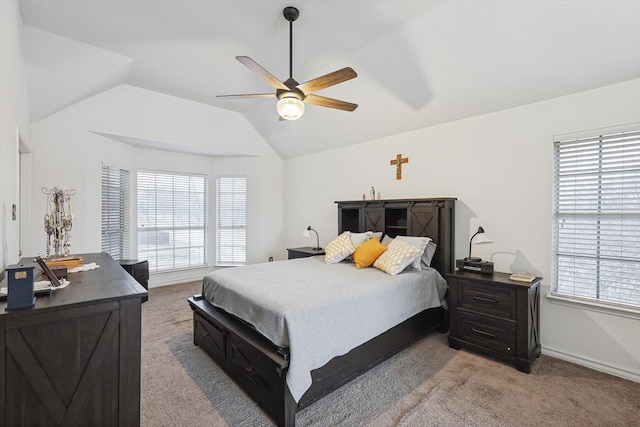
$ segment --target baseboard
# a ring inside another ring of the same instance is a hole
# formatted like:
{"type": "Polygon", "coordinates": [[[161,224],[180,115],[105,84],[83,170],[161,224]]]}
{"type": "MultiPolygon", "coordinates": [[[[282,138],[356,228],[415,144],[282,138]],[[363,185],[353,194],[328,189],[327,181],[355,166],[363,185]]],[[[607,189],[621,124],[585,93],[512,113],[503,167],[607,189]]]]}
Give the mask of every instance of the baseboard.
{"type": "Polygon", "coordinates": [[[542,347],[542,354],[559,359],[563,360],[592,369],[619,377],[640,383],[640,373],[634,372],[604,364],[596,361],[565,353],[561,351],[556,350],[546,347],[542,347]]]}
{"type": "Polygon", "coordinates": [[[190,282],[202,281],[202,276],[198,276],[191,278],[187,278],[176,280],[165,281],[161,282],[149,283],[149,288],[155,288],[173,285],[182,284],[190,282]]]}

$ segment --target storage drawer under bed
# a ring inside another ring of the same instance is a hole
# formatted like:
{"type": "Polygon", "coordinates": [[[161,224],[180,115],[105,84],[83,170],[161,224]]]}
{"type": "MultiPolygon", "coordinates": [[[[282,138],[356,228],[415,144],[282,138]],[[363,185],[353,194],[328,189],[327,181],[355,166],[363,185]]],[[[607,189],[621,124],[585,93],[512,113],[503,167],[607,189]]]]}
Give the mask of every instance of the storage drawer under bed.
{"type": "Polygon", "coordinates": [[[194,345],[199,346],[205,350],[218,364],[226,362],[226,334],[224,330],[216,325],[209,323],[198,313],[194,311],[194,345]]]}
{"type": "Polygon", "coordinates": [[[228,317],[222,317],[219,310],[204,300],[192,298],[187,299],[193,310],[194,326],[194,344],[204,349],[226,373],[269,414],[275,414],[274,419],[284,419],[285,404],[284,400],[290,396],[286,387],[286,375],[288,368],[288,350],[278,348],[239,320],[228,317]]]}

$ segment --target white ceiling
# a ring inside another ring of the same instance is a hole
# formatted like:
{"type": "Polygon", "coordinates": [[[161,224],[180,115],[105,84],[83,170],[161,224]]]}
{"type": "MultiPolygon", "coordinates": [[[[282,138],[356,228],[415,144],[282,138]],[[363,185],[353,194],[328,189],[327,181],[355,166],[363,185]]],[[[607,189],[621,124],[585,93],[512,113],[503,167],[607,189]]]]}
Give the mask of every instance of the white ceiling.
{"type": "Polygon", "coordinates": [[[522,105],[633,79],[640,78],[640,1],[626,0],[173,0],[19,0],[24,26],[24,53],[33,119],[38,120],[58,110],[114,86],[124,83],[242,113],[282,158],[289,158],[375,139],[441,123],[522,105]],[[301,15],[294,24],[293,77],[300,83],[349,65],[359,76],[317,94],[360,104],[357,110],[349,112],[308,105],[304,116],[295,122],[278,121],[274,99],[221,100],[215,95],[272,92],[266,82],[234,59],[238,55],[247,55],[282,81],[289,77],[289,24],[281,14],[285,6],[297,6],[301,15]]]}

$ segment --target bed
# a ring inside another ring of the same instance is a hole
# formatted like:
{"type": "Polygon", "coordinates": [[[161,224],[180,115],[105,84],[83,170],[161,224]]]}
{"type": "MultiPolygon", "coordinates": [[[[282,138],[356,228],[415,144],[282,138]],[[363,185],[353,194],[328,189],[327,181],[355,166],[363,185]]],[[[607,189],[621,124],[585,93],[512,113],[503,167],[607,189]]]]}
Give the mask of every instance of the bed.
{"type": "Polygon", "coordinates": [[[375,268],[356,269],[352,263],[345,261],[326,265],[322,256],[281,261],[215,271],[203,278],[203,292],[188,299],[193,312],[194,344],[199,346],[280,426],[295,426],[295,413],[433,331],[446,329],[446,283],[442,277],[453,268],[453,199],[430,199],[379,201],[374,206],[366,202],[339,202],[339,236],[346,231],[360,232],[372,225],[364,219],[376,208],[382,216],[370,230],[400,235],[428,236],[437,244],[431,267],[418,271],[406,271],[396,276],[391,276],[375,268]],[[389,221],[402,208],[409,225],[400,231],[389,221]],[[344,219],[354,214],[361,220],[357,224],[344,219]]]}

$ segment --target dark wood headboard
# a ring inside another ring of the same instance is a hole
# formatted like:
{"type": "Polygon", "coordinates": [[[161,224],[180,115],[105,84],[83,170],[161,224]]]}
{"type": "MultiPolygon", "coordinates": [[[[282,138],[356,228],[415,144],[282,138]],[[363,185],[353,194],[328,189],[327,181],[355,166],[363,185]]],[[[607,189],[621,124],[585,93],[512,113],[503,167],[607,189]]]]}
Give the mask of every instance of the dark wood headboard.
{"type": "Polygon", "coordinates": [[[355,201],[337,201],[338,207],[338,233],[349,231],[353,232],[380,231],[391,237],[395,237],[399,235],[412,236],[423,236],[430,237],[437,245],[437,249],[430,265],[444,275],[455,270],[454,263],[455,256],[454,249],[455,198],[422,198],[420,199],[399,199],[355,201]]]}

